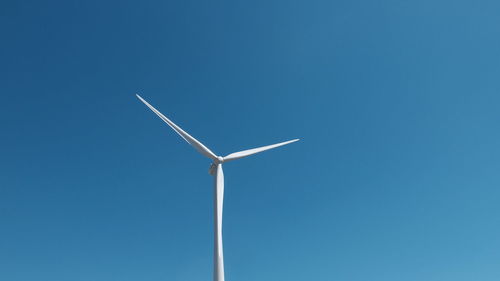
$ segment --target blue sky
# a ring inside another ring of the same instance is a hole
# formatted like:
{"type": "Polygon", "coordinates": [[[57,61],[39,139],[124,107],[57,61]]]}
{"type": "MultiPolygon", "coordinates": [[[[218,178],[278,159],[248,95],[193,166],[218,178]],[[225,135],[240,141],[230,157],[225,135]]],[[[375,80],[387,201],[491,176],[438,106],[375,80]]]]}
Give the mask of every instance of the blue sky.
{"type": "Polygon", "coordinates": [[[301,142],[225,165],[226,181],[224,235],[227,280],[421,281],[500,280],[500,237],[500,134],[499,130],[500,24],[497,1],[185,1],[1,1],[0,6],[0,99],[0,279],[12,281],[103,281],[210,280],[212,274],[212,181],[207,172],[210,162],[191,148],[133,96],[137,92],[216,153],[223,154],[300,137],[301,142]]]}

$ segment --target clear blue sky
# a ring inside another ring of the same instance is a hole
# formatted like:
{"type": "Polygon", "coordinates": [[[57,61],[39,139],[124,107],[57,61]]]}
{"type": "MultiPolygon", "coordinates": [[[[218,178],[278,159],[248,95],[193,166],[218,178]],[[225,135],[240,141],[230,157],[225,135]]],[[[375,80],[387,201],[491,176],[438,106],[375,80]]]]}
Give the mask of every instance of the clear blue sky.
{"type": "Polygon", "coordinates": [[[500,78],[500,3],[496,1],[189,1],[1,1],[0,6],[0,281],[107,281],[212,280],[212,178],[206,173],[210,163],[189,146],[134,97],[137,92],[219,155],[299,137],[301,142],[225,165],[226,181],[224,233],[227,280],[250,281],[301,280],[338,281],[500,281],[500,78]]]}

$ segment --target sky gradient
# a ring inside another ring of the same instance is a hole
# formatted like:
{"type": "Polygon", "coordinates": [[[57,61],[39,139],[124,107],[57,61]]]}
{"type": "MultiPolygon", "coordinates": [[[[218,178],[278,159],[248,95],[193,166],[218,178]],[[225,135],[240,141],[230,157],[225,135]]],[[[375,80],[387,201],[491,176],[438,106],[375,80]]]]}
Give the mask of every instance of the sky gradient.
{"type": "Polygon", "coordinates": [[[210,161],[197,153],[134,96],[138,94],[219,155],[300,137],[302,141],[225,165],[224,243],[226,280],[351,281],[500,281],[500,110],[500,5],[498,1],[186,1],[0,1],[0,131],[0,281],[107,281],[212,280],[212,179],[207,173],[210,161]]]}

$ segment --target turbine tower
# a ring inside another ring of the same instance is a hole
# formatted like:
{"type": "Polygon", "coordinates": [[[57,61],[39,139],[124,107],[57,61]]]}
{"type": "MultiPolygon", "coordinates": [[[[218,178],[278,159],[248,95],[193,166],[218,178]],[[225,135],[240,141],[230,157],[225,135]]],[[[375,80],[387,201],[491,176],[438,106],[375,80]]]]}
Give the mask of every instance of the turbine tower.
{"type": "Polygon", "coordinates": [[[224,281],[224,262],[223,255],[222,232],[222,218],[223,208],[224,186],[224,178],[222,166],[223,163],[252,155],[261,152],[291,143],[300,140],[296,139],[271,145],[241,151],[230,154],[224,157],[215,155],[213,152],[166,117],[141,97],[136,95],[139,99],[166,123],[187,142],[202,154],[209,158],[213,161],[209,168],[209,172],[214,178],[214,281],[224,281]]]}

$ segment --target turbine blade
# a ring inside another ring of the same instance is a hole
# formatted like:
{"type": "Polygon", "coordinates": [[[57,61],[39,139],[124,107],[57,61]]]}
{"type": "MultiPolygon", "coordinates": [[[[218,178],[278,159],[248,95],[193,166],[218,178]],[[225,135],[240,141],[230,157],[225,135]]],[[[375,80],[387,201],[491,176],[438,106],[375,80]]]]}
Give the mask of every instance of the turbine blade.
{"type": "Polygon", "coordinates": [[[246,150],[238,152],[232,153],[224,157],[224,162],[230,161],[245,157],[261,152],[278,147],[291,143],[298,141],[300,139],[295,139],[293,140],[292,140],[276,144],[246,150]]]}
{"type": "Polygon", "coordinates": [[[160,112],[152,106],[140,96],[136,94],[137,97],[156,114],[166,123],[177,133],[187,142],[200,152],[202,154],[214,160],[218,157],[209,149],[200,142],[183,130],[178,126],[166,117],[160,112]]]}
{"type": "Polygon", "coordinates": [[[217,164],[214,179],[214,221],[214,281],[224,281],[224,263],[223,252],[222,229],[223,203],[224,195],[224,176],[222,166],[222,164],[217,164]]]}

